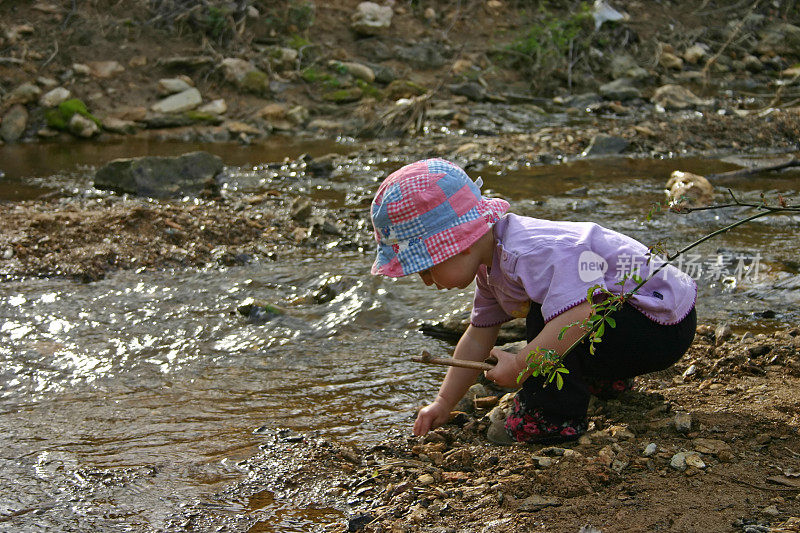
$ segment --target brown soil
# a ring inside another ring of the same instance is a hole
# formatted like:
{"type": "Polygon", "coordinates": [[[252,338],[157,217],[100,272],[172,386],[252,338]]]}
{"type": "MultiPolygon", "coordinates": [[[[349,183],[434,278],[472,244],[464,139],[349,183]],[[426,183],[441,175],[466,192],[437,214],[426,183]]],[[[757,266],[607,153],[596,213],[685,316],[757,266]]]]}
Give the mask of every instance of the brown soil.
{"type": "MultiPolygon", "coordinates": [[[[246,462],[250,477],[220,496],[229,500],[232,495],[244,499],[266,489],[313,509],[337,508],[346,510],[348,520],[332,522],[326,531],[410,532],[502,531],[512,533],[535,531],[672,531],[679,532],[746,531],[800,531],[800,439],[798,435],[797,388],[800,383],[800,330],[715,339],[713,328],[700,325],[695,345],[672,372],[638,378],[636,389],[615,400],[597,401],[590,407],[590,430],[579,442],[556,446],[496,446],[486,441],[487,408],[478,409],[474,415],[460,414],[453,422],[421,438],[395,438],[370,447],[352,447],[294,435],[278,435],[262,454],[246,462]],[[702,461],[682,470],[669,465],[678,452],[694,452],[702,461]],[[274,472],[274,463],[286,453],[301,465],[289,472],[274,472]],[[689,413],[692,427],[678,432],[675,421],[679,413],[689,413]],[[644,451],[651,442],[658,449],[649,457],[644,451]]],[[[268,528],[269,518],[255,510],[235,526],[232,520],[209,511],[193,509],[184,525],[203,531],[216,527],[235,530],[268,528]]]]}

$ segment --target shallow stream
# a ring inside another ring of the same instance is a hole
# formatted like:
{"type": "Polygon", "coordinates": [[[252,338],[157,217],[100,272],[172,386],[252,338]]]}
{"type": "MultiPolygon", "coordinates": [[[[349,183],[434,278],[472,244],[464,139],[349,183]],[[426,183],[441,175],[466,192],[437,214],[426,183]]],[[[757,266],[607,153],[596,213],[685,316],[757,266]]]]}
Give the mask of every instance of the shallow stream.
{"type": "MultiPolygon", "coordinates": [[[[369,276],[371,251],[341,252],[321,249],[300,251],[244,266],[152,272],[123,271],[91,284],[58,279],[27,279],[0,283],[0,530],[94,531],[157,530],[185,506],[203,499],[243,475],[235,463],[254,454],[265,430],[285,428],[334,440],[369,442],[409,429],[414,409],[434,394],[443,371],[408,361],[423,349],[446,356],[450,345],[421,335],[418,326],[469,306],[470,290],[434,294],[415,279],[386,280],[369,276]],[[285,314],[258,326],[246,321],[235,309],[246,298],[265,300],[287,309],[285,314]],[[314,298],[322,289],[330,298],[314,298]]],[[[705,174],[733,169],[743,162],[734,158],[610,159],[506,169],[487,163],[480,172],[487,189],[510,200],[515,212],[546,218],[595,221],[651,244],[665,238],[671,251],[735,219],[724,212],[645,216],[653,202],[663,199],[663,186],[672,169],[705,174]]],[[[707,270],[695,276],[701,288],[698,310],[701,323],[730,322],[737,331],[771,329],[797,323],[800,314],[800,261],[798,257],[798,217],[772,217],[726,234],[693,251],[707,270]],[[745,270],[733,272],[740,259],[745,270]]],[[[229,189],[241,192],[290,188],[336,207],[363,208],[363,200],[386,172],[402,163],[354,156],[325,182],[286,166],[266,164],[305,154],[356,152],[353,146],[288,142],[274,145],[203,145],[228,163],[229,189]]],[[[80,144],[67,148],[48,145],[0,147],[0,201],[18,201],[52,191],[79,191],[90,186],[93,167],[119,155],[174,154],[201,148],[193,145],[103,146],[80,144]]],[[[265,493],[262,501],[241,503],[254,509],[275,508],[274,520],[260,523],[258,531],[307,531],[340,515],[333,511],[306,512],[265,493]]],[[[776,191],[798,200],[800,171],[719,182],[747,198],[757,198],[759,191],[776,191]]]]}

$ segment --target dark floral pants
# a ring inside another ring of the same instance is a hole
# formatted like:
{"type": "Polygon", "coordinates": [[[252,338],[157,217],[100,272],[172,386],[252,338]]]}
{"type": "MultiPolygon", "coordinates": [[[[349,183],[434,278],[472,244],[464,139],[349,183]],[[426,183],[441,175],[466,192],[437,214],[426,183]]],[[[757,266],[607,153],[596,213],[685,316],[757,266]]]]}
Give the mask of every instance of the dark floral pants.
{"type": "MultiPolygon", "coordinates": [[[[604,399],[612,398],[632,388],[632,377],[667,368],[679,360],[689,347],[694,337],[696,326],[696,313],[694,309],[678,324],[665,326],[652,321],[627,303],[623,308],[615,313],[616,328],[607,328],[600,344],[596,345],[595,355],[590,354],[586,343],[580,345],[567,355],[564,364],[570,373],[563,375],[565,385],[559,390],[553,383],[543,387],[544,377],[528,378],[517,395],[505,426],[511,438],[521,442],[555,442],[575,439],[586,431],[588,402],[592,394],[604,399]]],[[[533,303],[527,318],[527,336],[529,342],[537,336],[544,326],[540,305],[533,303]]]]}

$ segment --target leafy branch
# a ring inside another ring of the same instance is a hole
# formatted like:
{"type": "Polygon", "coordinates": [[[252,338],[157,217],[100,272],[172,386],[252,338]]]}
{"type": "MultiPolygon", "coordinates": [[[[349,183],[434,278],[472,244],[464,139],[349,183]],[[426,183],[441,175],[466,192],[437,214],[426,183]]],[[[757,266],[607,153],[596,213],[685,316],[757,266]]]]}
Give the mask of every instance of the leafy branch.
{"type": "MultiPolygon", "coordinates": [[[[733,202],[703,207],[687,207],[680,205],[669,206],[671,211],[683,214],[696,211],[715,210],[733,207],[747,207],[757,209],[757,212],[725,226],[702,237],[672,254],[667,254],[657,267],[644,278],[635,273],[626,273],[618,284],[624,289],[625,283],[632,279],[636,284],[633,289],[616,294],[601,285],[594,285],[587,290],[587,301],[591,303],[592,312],[585,320],[574,322],[562,328],[558,336],[558,340],[563,340],[564,336],[571,327],[578,326],[584,330],[583,334],[576,340],[560,355],[556,350],[538,347],[527,355],[527,366],[518,377],[518,383],[529,370],[532,377],[545,376],[543,387],[554,382],[560,390],[563,385],[563,375],[569,373],[563,363],[566,356],[583,342],[589,342],[589,353],[593,355],[605,332],[605,327],[616,328],[616,322],[611,315],[622,307],[624,303],[637,293],[645,283],[659,273],[674,260],[706,241],[746,223],[771,214],[788,212],[795,213],[800,212],[800,204],[789,205],[783,196],[777,195],[778,206],[767,205],[763,192],[759,203],[742,202],[728,189],[733,202]]],[[[663,245],[659,244],[650,249],[648,264],[658,250],[664,252],[663,245]]],[[[656,212],[661,212],[661,205],[657,204],[648,214],[648,219],[656,212]]]]}

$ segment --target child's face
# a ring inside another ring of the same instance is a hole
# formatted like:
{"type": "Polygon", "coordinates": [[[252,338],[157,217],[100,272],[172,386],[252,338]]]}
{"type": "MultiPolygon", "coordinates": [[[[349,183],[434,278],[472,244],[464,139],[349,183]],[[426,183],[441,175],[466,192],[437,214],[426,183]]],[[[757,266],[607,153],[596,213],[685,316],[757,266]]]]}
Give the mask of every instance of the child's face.
{"type": "Polygon", "coordinates": [[[468,249],[426,270],[419,272],[420,277],[427,286],[434,285],[439,289],[453,289],[455,288],[464,289],[473,281],[477,274],[477,270],[480,263],[478,254],[473,253],[471,249],[468,249]]]}

